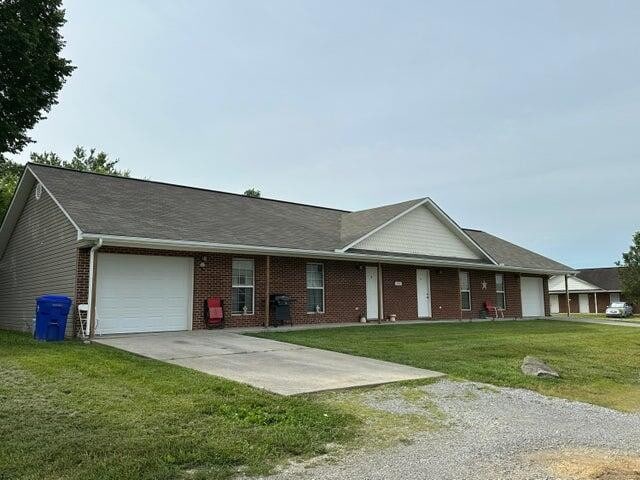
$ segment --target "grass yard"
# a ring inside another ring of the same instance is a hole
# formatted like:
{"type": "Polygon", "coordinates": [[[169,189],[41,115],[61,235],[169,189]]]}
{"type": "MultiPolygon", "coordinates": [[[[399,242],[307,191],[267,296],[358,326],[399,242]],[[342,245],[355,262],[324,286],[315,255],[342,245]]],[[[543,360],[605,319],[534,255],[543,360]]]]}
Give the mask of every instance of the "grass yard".
{"type": "Polygon", "coordinates": [[[375,358],[444,372],[452,376],[496,385],[527,388],[549,395],[588,402],[627,411],[640,411],[640,329],[592,324],[582,324],[552,320],[536,320],[531,321],[373,326],[261,333],[257,336],[319,348],[375,358]],[[522,359],[530,353],[548,362],[560,372],[561,378],[556,380],[532,378],[523,375],[520,370],[522,359]]]}
{"type": "Polygon", "coordinates": [[[152,479],[197,478],[218,479],[227,478],[240,471],[252,474],[268,472],[274,465],[291,457],[322,454],[329,442],[346,442],[355,434],[360,420],[355,416],[309,398],[288,398],[270,394],[233,382],[97,345],[85,346],[78,342],[38,343],[23,334],[0,331],[0,479],[152,479]]]}

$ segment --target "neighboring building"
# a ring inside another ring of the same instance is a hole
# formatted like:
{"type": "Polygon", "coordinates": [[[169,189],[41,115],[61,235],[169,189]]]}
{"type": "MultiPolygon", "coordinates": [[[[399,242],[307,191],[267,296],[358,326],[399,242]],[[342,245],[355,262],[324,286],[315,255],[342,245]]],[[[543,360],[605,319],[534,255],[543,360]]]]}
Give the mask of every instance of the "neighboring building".
{"type": "Polygon", "coordinates": [[[548,276],[576,273],[571,268],[489,234],[460,227],[428,197],[356,212],[345,211],[155,182],[88,173],[28,163],[0,232],[0,327],[25,330],[31,326],[36,296],[47,293],[66,294],[77,303],[94,303],[97,334],[193,329],[204,327],[203,303],[210,296],[222,297],[226,327],[269,325],[269,293],[287,294],[293,298],[293,323],[354,322],[363,314],[370,319],[385,319],[394,313],[399,320],[478,318],[486,300],[499,307],[507,317],[535,317],[549,315],[548,276]]]}
{"type": "MultiPolygon", "coordinates": [[[[569,313],[604,313],[607,306],[616,301],[625,301],[621,291],[620,281],[618,273],[618,267],[582,269],[575,277],[568,277],[569,305],[569,313]]],[[[549,281],[551,313],[567,313],[567,301],[564,276],[554,276],[549,281]]],[[[637,306],[634,306],[633,310],[637,312],[637,306]]]]}

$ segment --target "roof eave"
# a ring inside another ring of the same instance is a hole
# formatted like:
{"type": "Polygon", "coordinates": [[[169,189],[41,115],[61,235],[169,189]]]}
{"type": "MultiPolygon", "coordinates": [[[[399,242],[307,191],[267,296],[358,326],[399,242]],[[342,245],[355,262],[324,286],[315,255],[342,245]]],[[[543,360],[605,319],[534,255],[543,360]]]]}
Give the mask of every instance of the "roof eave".
{"type": "Polygon", "coordinates": [[[424,259],[416,257],[400,257],[385,255],[376,255],[304,249],[264,246],[233,244],[226,244],[206,242],[177,240],[158,239],[112,235],[95,233],[83,233],[78,236],[81,243],[93,242],[102,239],[105,246],[112,246],[189,251],[198,252],[211,252],[299,257],[366,262],[402,264],[472,269],[479,270],[504,271],[519,273],[527,273],[544,275],[565,274],[574,274],[574,270],[564,271],[502,265],[495,265],[483,263],[457,262],[448,260],[424,259]]]}

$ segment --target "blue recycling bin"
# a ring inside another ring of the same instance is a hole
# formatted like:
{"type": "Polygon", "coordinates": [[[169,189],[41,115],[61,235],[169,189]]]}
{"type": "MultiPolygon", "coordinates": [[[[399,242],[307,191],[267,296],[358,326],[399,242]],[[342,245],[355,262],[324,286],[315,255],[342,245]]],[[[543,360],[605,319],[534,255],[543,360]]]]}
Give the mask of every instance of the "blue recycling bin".
{"type": "Polygon", "coordinates": [[[36,319],[34,336],[36,340],[47,341],[64,341],[67,319],[72,302],[69,297],[58,295],[44,295],[37,298],[36,305],[36,319]]]}

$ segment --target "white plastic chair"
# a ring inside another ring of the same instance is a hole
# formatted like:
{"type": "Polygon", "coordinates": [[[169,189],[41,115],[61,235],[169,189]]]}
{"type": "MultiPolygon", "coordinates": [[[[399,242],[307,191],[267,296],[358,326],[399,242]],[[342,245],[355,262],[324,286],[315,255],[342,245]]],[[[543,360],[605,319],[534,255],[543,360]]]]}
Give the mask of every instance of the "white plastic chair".
{"type": "Polygon", "coordinates": [[[87,335],[87,327],[89,308],[88,304],[80,304],[77,306],[79,321],[80,319],[80,330],[82,339],[86,339],[87,335]]]}

